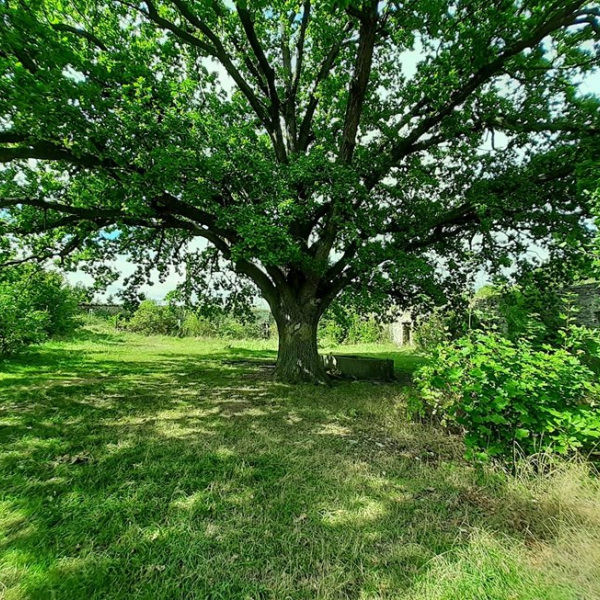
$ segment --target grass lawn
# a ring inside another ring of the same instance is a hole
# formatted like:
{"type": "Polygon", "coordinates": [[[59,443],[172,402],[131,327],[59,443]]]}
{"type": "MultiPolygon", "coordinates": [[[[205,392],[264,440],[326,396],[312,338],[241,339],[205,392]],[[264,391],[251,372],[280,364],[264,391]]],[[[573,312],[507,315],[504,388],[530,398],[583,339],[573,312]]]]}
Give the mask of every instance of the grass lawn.
{"type": "Polygon", "coordinates": [[[342,351],[394,357],[400,377],[400,384],[337,383],[330,388],[308,386],[292,387],[271,382],[270,371],[259,361],[274,361],[273,344],[140,337],[90,326],[71,341],[46,344],[0,364],[0,599],[259,599],[556,600],[600,598],[600,487],[581,464],[560,465],[545,478],[521,469],[516,476],[464,463],[460,441],[405,420],[406,374],[419,365],[420,358],[383,346],[345,347],[342,351]]]}

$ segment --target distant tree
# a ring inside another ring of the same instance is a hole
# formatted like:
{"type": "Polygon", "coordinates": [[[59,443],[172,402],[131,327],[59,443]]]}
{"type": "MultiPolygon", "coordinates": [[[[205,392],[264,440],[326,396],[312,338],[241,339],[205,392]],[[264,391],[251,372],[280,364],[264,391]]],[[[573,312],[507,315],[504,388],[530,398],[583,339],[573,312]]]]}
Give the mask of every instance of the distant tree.
{"type": "Polygon", "coordinates": [[[93,302],[94,298],[94,291],[92,287],[88,287],[81,283],[77,283],[71,287],[72,293],[78,304],[88,304],[93,302]]]}
{"type": "Polygon", "coordinates": [[[123,310],[126,316],[130,316],[137,311],[140,306],[147,298],[145,294],[134,289],[126,288],[122,290],[118,295],[122,305],[123,310]]]}
{"type": "Polygon", "coordinates": [[[597,165],[600,112],[598,98],[580,93],[576,82],[599,65],[600,7],[596,2],[543,0],[292,1],[156,0],[0,0],[0,161],[7,166],[0,173],[0,245],[16,238],[37,260],[60,257],[68,268],[82,259],[96,265],[96,276],[109,276],[105,259],[127,253],[140,268],[132,283],[146,280],[154,267],[164,276],[171,263],[185,268],[184,296],[201,299],[212,283],[221,302],[238,305],[251,299],[255,285],[271,307],[280,332],[277,376],[284,381],[323,380],[325,375],[317,353],[317,324],[325,309],[342,293],[352,296],[366,311],[426,302],[442,303],[463,288],[477,267],[494,268],[520,258],[532,241],[555,257],[578,251],[589,237],[590,196],[585,193],[597,165]],[[189,243],[203,237],[211,247],[201,252],[189,243]],[[228,278],[227,265],[240,276],[241,286],[228,278]]]}

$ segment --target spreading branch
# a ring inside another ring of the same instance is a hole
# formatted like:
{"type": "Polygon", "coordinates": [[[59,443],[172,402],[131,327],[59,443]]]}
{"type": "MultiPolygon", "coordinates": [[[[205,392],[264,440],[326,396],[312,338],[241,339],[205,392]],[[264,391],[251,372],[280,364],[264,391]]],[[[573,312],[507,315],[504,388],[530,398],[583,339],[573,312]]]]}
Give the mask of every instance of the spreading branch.
{"type": "Polygon", "coordinates": [[[66,24],[60,23],[55,23],[50,26],[54,29],[58,31],[69,33],[75,36],[80,37],[86,40],[100,49],[104,51],[109,50],[102,40],[95,35],[83,29],[71,26],[66,24]]]}
{"type": "Polygon", "coordinates": [[[585,0],[576,0],[565,5],[555,14],[536,27],[531,34],[515,42],[506,48],[493,60],[478,69],[466,82],[463,86],[452,93],[448,101],[443,107],[421,121],[407,136],[402,138],[392,146],[388,159],[380,166],[371,171],[366,180],[367,188],[372,189],[387,174],[388,170],[413,151],[413,145],[417,143],[420,138],[435,127],[457,107],[467,100],[474,92],[500,72],[507,62],[525,50],[537,46],[545,37],[558,30],[574,23],[577,17],[577,11],[585,4],[585,0]]]}
{"type": "Polygon", "coordinates": [[[313,120],[319,101],[317,92],[322,82],[328,77],[332,70],[339,53],[347,42],[346,37],[349,32],[353,30],[354,24],[350,20],[345,27],[339,41],[333,44],[322,63],[320,67],[311,90],[309,94],[309,98],[306,110],[300,126],[299,133],[298,150],[304,152],[307,150],[311,140],[311,133],[313,120]]]}

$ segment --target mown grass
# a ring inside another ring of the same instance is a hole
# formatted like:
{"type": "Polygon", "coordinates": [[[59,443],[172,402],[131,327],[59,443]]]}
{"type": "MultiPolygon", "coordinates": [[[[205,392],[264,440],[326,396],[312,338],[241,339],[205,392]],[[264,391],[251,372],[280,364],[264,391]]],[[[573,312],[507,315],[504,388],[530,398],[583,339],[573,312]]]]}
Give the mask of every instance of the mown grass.
{"type": "MultiPolygon", "coordinates": [[[[521,470],[514,476],[463,462],[461,441],[405,420],[405,376],[396,384],[338,383],[330,388],[285,386],[271,381],[269,365],[275,357],[273,344],[140,337],[97,328],[86,329],[72,341],[47,344],[0,364],[0,598],[69,599],[401,599],[413,600],[470,599],[561,600],[600,598],[600,488],[583,464],[565,464],[543,476],[521,470]]],[[[344,352],[393,355],[399,373],[406,375],[421,359],[383,346],[344,348],[344,352]]]]}

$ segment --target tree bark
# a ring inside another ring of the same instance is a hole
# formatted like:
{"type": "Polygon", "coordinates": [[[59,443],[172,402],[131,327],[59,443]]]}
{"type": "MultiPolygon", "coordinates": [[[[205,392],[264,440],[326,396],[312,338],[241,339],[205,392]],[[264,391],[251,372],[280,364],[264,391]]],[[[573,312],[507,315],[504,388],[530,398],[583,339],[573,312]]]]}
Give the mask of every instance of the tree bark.
{"type": "Polygon", "coordinates": [[[280,381],[287,383],[326,383],[328,379],[322,360],[318,353],[317,338],[317,331],[319,319],[321,313],[313,307],[313,303],[308,303],[304,306],[289,301],[281,304],[274,313],[278,328],[279,344],[275,378],[280,381]]]}

